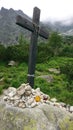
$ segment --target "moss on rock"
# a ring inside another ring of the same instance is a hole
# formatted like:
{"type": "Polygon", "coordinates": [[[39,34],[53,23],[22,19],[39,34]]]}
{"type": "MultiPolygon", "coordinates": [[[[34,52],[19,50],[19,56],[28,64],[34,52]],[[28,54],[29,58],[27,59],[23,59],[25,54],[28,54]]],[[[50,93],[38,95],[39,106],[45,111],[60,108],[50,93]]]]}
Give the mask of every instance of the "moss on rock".
{"type": "Polygon", "coordinates": [[[73,120],[70,119],[72,118],[67,118],[69,117],[65,118],[61,121],[60,122],[59,124],[60,130],[73,130],[73,120]]]}
{"type": "Polygon", "coordinates": [[[0,102],[0,130],[73,130],[73,117],[70,113],[63,110],[59,108],[45,104],[45,105],[43,104],[37,107],[33,108],[28,108],[22,109],[15,107],[9,106],[5,104],[2,102],[0,102]]]}

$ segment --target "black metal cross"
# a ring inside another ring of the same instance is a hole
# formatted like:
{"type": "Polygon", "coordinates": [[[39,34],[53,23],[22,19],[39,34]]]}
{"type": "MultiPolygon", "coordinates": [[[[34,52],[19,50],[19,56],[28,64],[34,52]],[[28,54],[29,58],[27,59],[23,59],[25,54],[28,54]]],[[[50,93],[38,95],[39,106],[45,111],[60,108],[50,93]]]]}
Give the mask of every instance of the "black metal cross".
{"type": "Polygon", "coordinates": [[[28,73],[27,81],[31,86],[32,88],[34,85],[34,76],[35,72],[36,58],[37,45],[38,35],[39,35],[44,38],[47,39],[48,39],[49,34],[44,30],[42,28],[41,29],[39,25],[40,15],[40,9],[36,7],[35,6],[33,13],[33,17],[32,21],[31,21],[26,18],[19,15],[17,16],[16,20],[16,24],[20,25],[22,27],[27,29],[32,32],[30,46],[29,58],[28,73]]]}

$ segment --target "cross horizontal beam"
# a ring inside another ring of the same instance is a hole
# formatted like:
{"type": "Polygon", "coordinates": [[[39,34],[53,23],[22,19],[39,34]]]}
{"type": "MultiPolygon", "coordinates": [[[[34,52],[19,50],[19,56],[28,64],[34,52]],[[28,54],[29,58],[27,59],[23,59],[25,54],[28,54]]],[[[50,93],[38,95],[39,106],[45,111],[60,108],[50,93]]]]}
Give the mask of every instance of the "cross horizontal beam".
{"type": "Polygon", "coordinates": [[[32,32],[34,32],[34,28],[35,28],[39,35],[44,38],[47,39],[48,39],[49,35],[49,34],[46,30],[42,29],[43,28],[38,26],[40,25],[38,25],[30,20],[29,20],[25,17],[23,17],[20,15],[19,14],[16,18],[16,24],[20,25],[22,27],[27,29],[32,32]]]}

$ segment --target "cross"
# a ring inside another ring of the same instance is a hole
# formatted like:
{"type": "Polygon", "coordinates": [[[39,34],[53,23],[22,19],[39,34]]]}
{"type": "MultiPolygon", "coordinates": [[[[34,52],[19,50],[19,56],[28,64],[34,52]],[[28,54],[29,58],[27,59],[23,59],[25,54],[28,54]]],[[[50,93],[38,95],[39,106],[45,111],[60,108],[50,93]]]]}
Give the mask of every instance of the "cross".
{"type": "Polygon", "coordinates": [[[32,32],[31,37],[30,45],[29,56],[28,72],[27,82],[31,85],[32,88],[34,85],[34,77],[35,71],[36,59],[37,45],[38,35],[46,39],[48,39],[49,34],[47,33],[49,32],[47,32],[41,28],[39,24],[40,18],[40,9],[36,7],[35,7],[33,11],[33,17],[32,21],[27,19],[26,17],[23,17],[19,15],[16,17],[16,24],[20,25],[22,27],[27,29],[32,32]]]}

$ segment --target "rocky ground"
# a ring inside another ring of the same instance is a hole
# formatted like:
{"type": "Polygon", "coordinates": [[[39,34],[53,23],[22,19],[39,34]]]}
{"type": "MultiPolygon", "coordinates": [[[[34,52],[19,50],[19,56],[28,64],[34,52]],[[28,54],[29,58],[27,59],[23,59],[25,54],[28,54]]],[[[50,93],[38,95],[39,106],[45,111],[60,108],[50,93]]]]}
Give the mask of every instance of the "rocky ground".
{"type": "Polygon", "coordinates": [[[44,93],[40,91],[40,88],[34,89],[28,84],[23,83],[19,88],[9,87],[8,89],[4,90],[3,94],[0,97],[0,130],[73,130],[73,106],[69,106],[62,102],[58,103],[56,98],[50,98],[50,96],[45,94],[44,93]]]}
{"type": "Polygon", "coordinates": [[[45,94],[39,90],[41,89],[39,88],[35,89],[31,88],[32,87],[28,84],[22,83],[24,84],[20,84],[22,85],[18,88],[17,89],[13,87],[9,87],[6,91],[5,89],[1,97],[0,96],[0,100],[2,100],[8,104],[15,107],[19,107],[24,109],[25,108],[32,108],[38,106],[42,104],[46,104],[58,107],[59,108],[63,109],[72,113],[73,111],[73,106],[68,105],[62,102],[57,102],[57,99],[55,98],[50,98],[50,96],[45,94]]]}

